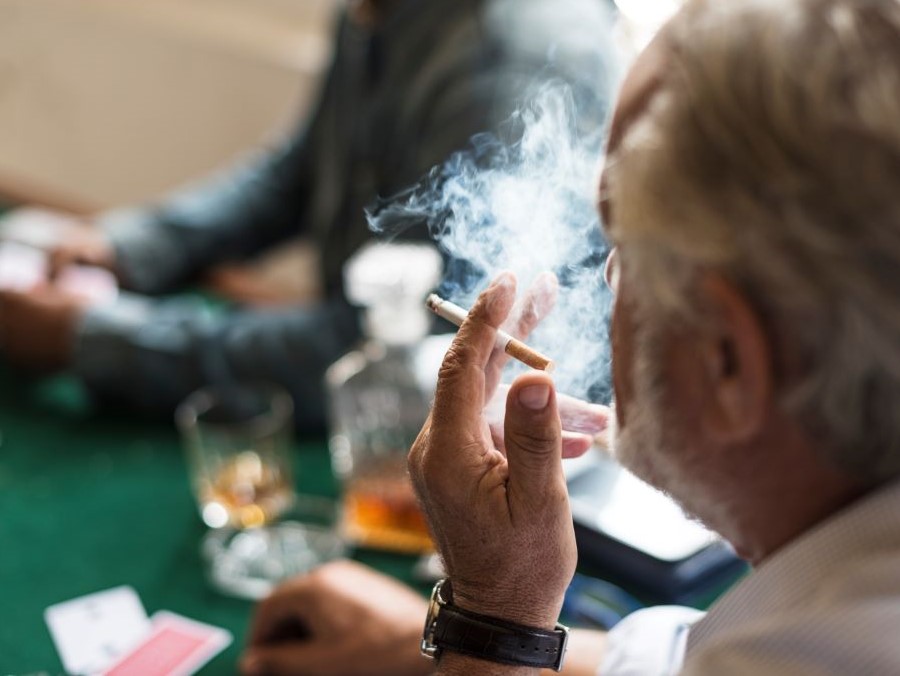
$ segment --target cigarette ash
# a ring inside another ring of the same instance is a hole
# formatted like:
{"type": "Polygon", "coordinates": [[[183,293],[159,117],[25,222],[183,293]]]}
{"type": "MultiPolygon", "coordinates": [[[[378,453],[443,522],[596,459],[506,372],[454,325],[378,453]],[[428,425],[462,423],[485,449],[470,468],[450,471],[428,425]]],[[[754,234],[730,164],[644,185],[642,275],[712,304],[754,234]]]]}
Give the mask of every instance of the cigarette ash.
{"type": "MultiPolygon", "coordinates": [[[[497,135],[481,134],[473,138],[468,149],[452,156],[444,165],[434,168],[422,182],[391,198],[382,199],[366,212],[373,232],[391,237],[424,222],[446,258],[446,274],[438,293],[467,308],[496,274],[507,269],[517,276],[521,292],[543,271],[553,271],[561,282],[556,306],[527,341],[529,345],[556,360],[555,379],[560,390],[592,401],[608,401],[610,390],[608,324],[611,297],[602,279],[602,265],[608,251],[599,227],[596,199],[606,107],[602,105],[577,106],[570,88],[554,81],[539,88],[526,104],[510,118],[497,135]]],[[[512,362],[506,377],[511,378],[526,367],[512,362]]]]}

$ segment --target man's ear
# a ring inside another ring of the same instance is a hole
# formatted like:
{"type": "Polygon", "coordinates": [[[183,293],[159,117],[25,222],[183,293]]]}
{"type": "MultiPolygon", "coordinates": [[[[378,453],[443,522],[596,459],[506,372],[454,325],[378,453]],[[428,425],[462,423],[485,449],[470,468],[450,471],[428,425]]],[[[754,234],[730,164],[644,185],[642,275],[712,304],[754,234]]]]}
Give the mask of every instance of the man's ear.
{"type": "Polygon", "coordinates": [[[708,391],[705,401],[708,408],[703,415],[705,431],[709,438],[722,444],[741,443],[751,438],[759,431],[772,404],[774,381],[772,353],[773,346],[759,314],[741,291],[721,274],[710,272],[701,277],[697,286],[698,302],[705,310],[697,348],[702,376],[708,391]]]}

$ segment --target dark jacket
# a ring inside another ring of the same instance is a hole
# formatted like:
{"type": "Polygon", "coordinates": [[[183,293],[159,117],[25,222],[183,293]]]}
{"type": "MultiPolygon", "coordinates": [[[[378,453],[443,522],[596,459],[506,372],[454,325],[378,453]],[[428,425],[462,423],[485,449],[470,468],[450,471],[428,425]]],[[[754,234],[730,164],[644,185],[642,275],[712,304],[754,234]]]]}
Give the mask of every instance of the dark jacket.
{"type": "Polygon", "coordinates": [[[75,353],[75,370],[98,395],[140,408],[170,411],[189,392],[202,384],[236,378],[265,379],[285,384],[294,396],[301,425],[321,424],[324,410],[321,383],[324,370],[359,338],[356,317],[341,295],[341,265],[370,236],[363,211],[376,197],[390,195],[413,183],[455,151],[465,148],[473,134],[494,130],[521,104],[525,92],[541,79],[558,78],[597,95],[595,115],[604,116],[613,77],[608,4],[603,0],[405,0],[375,28],[367,28],[342,15],[337,28],[334,57],[311,119],[280,147],[154,205],[111,213],[101,220],[113,240],[125,285],[140,295],[126,294],[115,304],[90,310],[80,327],[75,353]],[[182,302],[153,301],[145,296],[173,290],[216,263],[241,259],[298,234],[307,234],[321,248],[324,300],[316,307],[212,316],[182,302]]]}

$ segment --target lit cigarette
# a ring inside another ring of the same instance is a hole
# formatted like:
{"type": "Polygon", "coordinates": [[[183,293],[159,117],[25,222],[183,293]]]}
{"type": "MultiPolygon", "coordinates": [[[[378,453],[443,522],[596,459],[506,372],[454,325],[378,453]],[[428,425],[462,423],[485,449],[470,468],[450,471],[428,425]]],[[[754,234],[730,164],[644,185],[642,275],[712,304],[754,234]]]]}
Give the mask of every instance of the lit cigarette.
{"type": "MultiPolygon", "coordinates": [[[[549,372],[553,371],[554,367],[553,361],[502,330],[498,330],[496,337],[496,348],[502,350],[508,355],[534,369],[549,372]]],[[[455,304],[442,298],[435,294],[431,294],[427,299],[426,304],[434,313],[455,325],[459,328],[468,316],[467,311],[455,304]]]]}

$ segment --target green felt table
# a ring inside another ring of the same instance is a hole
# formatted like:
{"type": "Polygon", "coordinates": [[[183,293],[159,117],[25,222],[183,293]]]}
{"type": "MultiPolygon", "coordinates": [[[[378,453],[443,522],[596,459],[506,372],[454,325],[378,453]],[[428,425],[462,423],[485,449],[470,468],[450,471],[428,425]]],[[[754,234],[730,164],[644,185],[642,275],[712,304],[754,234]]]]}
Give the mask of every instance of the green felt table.
{"type": "MultiPolygon", "coordinates": [[[[174,424],[96,410],[76,380],[64,376],[37,380],[22,376],[0,362],[0,639],[0,674],[61,673],[62,667],[44,622],[43,611],[48,605],[123,584],[134,587],[149,613],[165,609],[230,630],[235,642],[202,670],[202,674],[233,674],[253,607],[250,602],[228,598],[212,590],[205,580],[198,546],[206,530],[198,516],[189,485],[185,460],[174,424]]],[[[335,499],[337,491],[324,438],[299,439],[294,447],[298,491],[335,499]]],[[[355,551],[351,556],[406,582],[412,582],[413,557],[368,551],[355,551]]],[[[699,605],[711,601],[721,589],[699,605]]]]}
{"type": "MultiPolygon", "coordinates": [[[[0,674],[61,673],[63,669],[43,619],[45,607],[81,595],[125,584],[135,588],[149,613],[165,609],[228,629],[235,636],[232,645],[202,670],[202,674],[234,674],[253,606],[250,602],[228,598],[212,590],[205,580],[198,546],[206,530],[198,516],[190,489],[184,455],[173,423],[152,421],[95,410],[77,381],[66,377],[28,379],[0,363],[0,674]]],[[[294,448],[299,492],[334,498],[337,491],[324,438],[299,439],[294,448]]],[[[356,551],[351,556],[404,581],[411,582],[414,558],[372,551],[356,551]]]]}
{"type": "MultiPolygon", "coordinates": [[[[61,672],[61,665],[43,620],[43,610],[49,605],[84,594],[124,584],[134,586],[149,613],[165,609],[226,628],[234,634],[235,643],[202,671],[207,674],[234,673],[253,604],[221,596],[205,582],[198,546],[205,530],[197,515],[177,434],[172,425],[95,412],[76,382],[63,377],[36,382],[0,368],[0,608],[0,673],[61,672]]],[[[298,488],[303,492],[326,496],[337,495],[324,440],[318,439],[299,440],[295,448],[298,488]]],[[[354,557],[407,581],[413,564],[409,557],[372,552],[357,552],[354,557]]]]}

